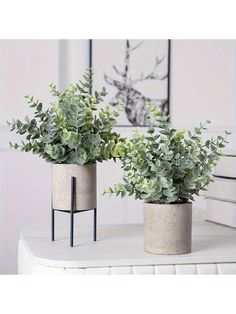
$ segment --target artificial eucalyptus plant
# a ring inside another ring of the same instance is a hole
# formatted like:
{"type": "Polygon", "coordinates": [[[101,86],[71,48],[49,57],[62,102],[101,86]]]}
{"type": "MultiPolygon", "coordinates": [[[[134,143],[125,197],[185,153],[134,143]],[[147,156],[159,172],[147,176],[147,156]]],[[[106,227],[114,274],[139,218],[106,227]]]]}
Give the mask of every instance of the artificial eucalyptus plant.
{"type": "Polygon", "coordinates": [[[109,105],[102,109],[98,110],[99,105],[103,102],[103,97],[107,95],[104,86],[100,92],[96,91],[92,96],[90,92],[92,83],[92,70],[88,68],[83,76],[84,80],[79,82],[79,84],[71,85],[63,91],[59,92],[54,84],[50,84],[50,93],[57,98],[48,109],[44,109],[42,103],[30,96],[25,96],[30,107],[34,108],[34,118],[30,120],[27,116],[24,122],[18,119],[8,123],[13,131],[25,137],[21,144],[15,143],[10,143],[11,147],[27,152],[31,151],[49,162],[56,163],[64,163],[81,165],[123,156],[125,139],[120,137],[120,135],[113,131],[117,116],[119,116],[119,110],[111,110],[109,105]]]}
{"type": "Polygon", "coordinates": [[[155,105],[147,104],[151,106],[150,113],[147,118],[150,126],[146,135],[140,133],[136,130],[131,138],[126,144],[124,156],[121,159],[124,172],[123,183],[118,183],[113,186],[108,188],[105,193],[118,196],[133,195],[136,199],[140,199],[147,202],[163,204],[176,203],[183,203],[193,199],[193,195],[199,195],[199,191],[204,190],[211,180],[211,174],[214,166],[221,155],[220,149],[225,146],[227,136],[230,132],[225,131],[225,135],[203,141],[201,137],[202,132],[210,122],[209,120],[194,129],[194,132],[183,130],[178,130],[170,126],[170,121],[169,116],[161,116],[160,110],[157,110],[155,105]],[[158,126],[158,128],[153,127],[158,126]]]}

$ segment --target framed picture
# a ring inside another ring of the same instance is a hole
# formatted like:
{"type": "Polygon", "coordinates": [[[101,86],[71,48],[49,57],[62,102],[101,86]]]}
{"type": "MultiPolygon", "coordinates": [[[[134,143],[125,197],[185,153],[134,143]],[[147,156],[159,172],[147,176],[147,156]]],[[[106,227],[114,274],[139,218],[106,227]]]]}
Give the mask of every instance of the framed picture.
{"type": "Polygon", "coordinates": [[[145,118],[149,109],[146,102],[154,102],[158,104],[163,115],[169,114],[169,102],[170,86],[169,82],[170,72],[170,40],[130,40],[90,40],[90,65],[93,69],[94,74],[93,85],[93,90],[99,90],[102,86],[106,87],[108,94],[104,100],[108,104],[115,106],[122,104],[124,109],[117,121],[117,126],[145,126],[145,118]]]}

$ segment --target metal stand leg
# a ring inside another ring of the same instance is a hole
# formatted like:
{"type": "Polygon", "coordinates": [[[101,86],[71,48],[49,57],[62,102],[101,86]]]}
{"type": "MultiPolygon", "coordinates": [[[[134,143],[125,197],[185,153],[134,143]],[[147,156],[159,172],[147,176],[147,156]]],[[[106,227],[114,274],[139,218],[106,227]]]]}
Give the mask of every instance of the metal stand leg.
{"type": "Polygon", "coordinates": [[[51,240],[54,241],[55,241],[55,212],[53,208],[51,211],[51,240]]]}
{"type": "Polygon", "coordinates": [[[74,211],[76,207],[76,179],[77,178],[73,177],[71,179],[71,204],[70,221],[70,246],[73,247],[74,237],[74,211]]]}
{"type": "Polygon", "coordinates": [[[97,239],[97,208],[86,209],[82,210],[76,210],[76,179],[75,177],[71,177],[71,199],[70,210],[54,209],[52,204],[51,217],[51,240],[55,242],[55,211],[59,211],[71,214],[70,215],[70,247],[73,247],[74,243],[74,214],[79,213],[80,213],[92,210],[94,211],[94,215],[93,222],[94,220],[93,235],[93,240],[96,241],[97,239]]]}
{"type": "Polygon", "coordinates": [[[93,240],[96,241],[97,239],[97,208],[95,208],[94,211],[94,227],[93,240]]]}
{"type": "Polygon", "coordinates": [[[70,217],[70,246],[73,247],[74,230],[74,214],[75,213],[71,212],[70,217]]]}

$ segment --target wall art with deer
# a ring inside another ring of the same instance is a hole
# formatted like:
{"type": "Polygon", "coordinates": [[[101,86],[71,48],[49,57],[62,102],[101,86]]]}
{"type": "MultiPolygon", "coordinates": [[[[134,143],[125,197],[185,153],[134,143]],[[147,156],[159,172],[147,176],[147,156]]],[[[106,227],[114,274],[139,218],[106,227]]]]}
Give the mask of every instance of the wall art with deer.
{"type": "Polygon", "coordinates": [[[146,104],[147,102],[154,101],[159,104],[162,114],[169,114],[169,88],[170,58],[170,41],[166,40],[130,40],[90,40],[90,63],[94,72],[94,77],[93,88],[95,89],[102,85],[104,85],[108,91],[108,95],[105,101],[114,106],[121,104],[125,107],[118,121],[118,126],[145,126],[145,117],[149,108],[146,104]]]}

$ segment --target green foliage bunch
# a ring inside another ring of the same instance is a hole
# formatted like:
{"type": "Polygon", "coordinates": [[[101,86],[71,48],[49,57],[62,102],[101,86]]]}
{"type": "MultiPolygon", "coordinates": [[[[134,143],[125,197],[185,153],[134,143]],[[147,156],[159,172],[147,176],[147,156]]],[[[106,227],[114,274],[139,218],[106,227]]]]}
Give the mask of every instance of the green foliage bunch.
{"type": "Polygon", "coordinates": [[[127,141],[124,155],[121,159],[124,172],[123,182],[108,188],[104,193],[117,196],[134,195],[135,199],[140,199],[149,202],[162,204],[177,203],[183,203],[193,199],[193,195],[199,195],[199,191],[209,184],[213,168],[221,155],[220,149],[225,146],[227,136],[230,132],[225,131],[225,135],[203,141],[201,138],[202,132],[210,122],[201,123],[200,126],[195,128],[193,132],[171,128],[169,117],[160,115],[160,111],[156,109],[155,105],[148,104],[151,106],[150,114],[147,118],[150,126],[146,135],[140,133],[136,130],[131,139],[127,141]],[[153,127],[158,125],[159,128],[153,127]]]}
{"type": "Polygon", "coordinates": [[[107,93],[104,86],[100,92],[95,91],[94,96],[90,94],[93,73],[91,69],[88,69],[83,76],[85,80],[78,83],[80,84],[71,85],[62,92],[59,92],[54,84],[50,84],[50,93],[58,99],[50,105],[49,109],[44,110],[41,102],[29,96],[25,97],[30,107],[34,108],[34,118],[30,120],[27,116],[24,122],[18,119],[8,123],[13,131],[25,137],[21,144],[14,143],[10,143],[11,147],[27,152],[31,151],[49,162],[56,163],[69,163],[82,165],[124,156],[124,145],[125,139],[121,138],[120,135],[113,131],[117,116],[119,116],[119,110],[111,110],[109,105],[102,109],[98,110],[98,106],[103,102],[103,98],[107,93]]]}

